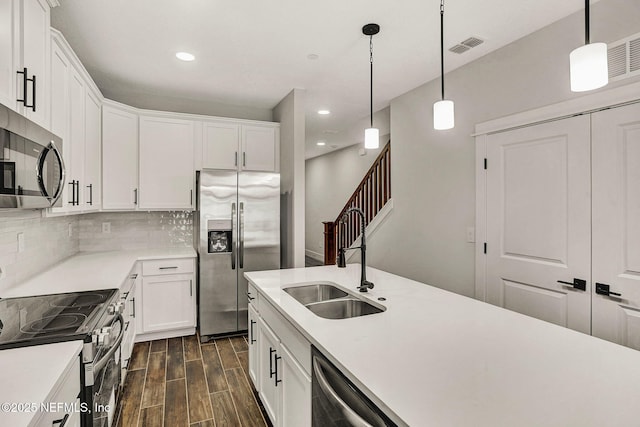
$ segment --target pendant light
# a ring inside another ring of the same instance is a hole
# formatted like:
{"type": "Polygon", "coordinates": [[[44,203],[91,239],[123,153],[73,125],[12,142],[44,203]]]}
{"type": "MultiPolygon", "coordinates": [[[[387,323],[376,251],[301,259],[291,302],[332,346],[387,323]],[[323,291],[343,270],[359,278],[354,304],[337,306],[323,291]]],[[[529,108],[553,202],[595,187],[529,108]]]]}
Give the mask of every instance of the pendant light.
{"type": "Polygon", "coordinates": [[[441,0],[440,11],[440,30],[441,76],[441,100],[434,103],[433,110],[434,130],[446,130],[454,127],[454,101],[445,99],[444,82],[444,33],[443,29],[444,25],[444,0],[441,0]]]}
{"type": "Polygon", "coordinates": [[[365,129],[364,149],[375,149],[379,148],[379,129],[373,127],[373,45],[372,41],[373,35],[378,34],[380,29],[379,25],[374,23],[366,24],[362,29],[362,33],[370,37],[370,128],[365,129]]]}
{"type": "Polygon", "coordinates": [[[608,82],[607,44],[603,43],[590,43],[589,22],[589,14],[590,0],[585,0],[585,45],[573,50],[570,54],[570,71],[571,91],[576,92],[586,91],[596,89],[605,86],[608,82]]]}

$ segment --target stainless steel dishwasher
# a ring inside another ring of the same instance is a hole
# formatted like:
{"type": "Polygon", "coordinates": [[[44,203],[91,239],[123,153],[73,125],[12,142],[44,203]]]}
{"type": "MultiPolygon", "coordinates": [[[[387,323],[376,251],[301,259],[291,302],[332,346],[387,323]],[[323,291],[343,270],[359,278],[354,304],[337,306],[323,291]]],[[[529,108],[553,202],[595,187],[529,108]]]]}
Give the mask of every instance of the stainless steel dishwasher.
{"type": "Polygon", "coordinates": [[[333,426],[342,427],[374,427],[397,426],[359,390],[325,357],[316,348],[312,346],[312,427],[329,427],[333,426]]]}

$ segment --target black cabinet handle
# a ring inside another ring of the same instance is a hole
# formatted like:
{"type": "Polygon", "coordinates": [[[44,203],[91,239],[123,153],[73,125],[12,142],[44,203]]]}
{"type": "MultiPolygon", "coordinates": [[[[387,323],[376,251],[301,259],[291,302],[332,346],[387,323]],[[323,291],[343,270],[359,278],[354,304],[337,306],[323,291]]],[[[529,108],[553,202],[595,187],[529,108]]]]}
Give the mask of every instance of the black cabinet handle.
{"type": "Polygon", "coordinates": [[[283,381],[280,379],[278,379],[278,360],[280,360],[282,358],[276,355],[275,358],[275,371],[274,376],[275,374],[275,385],[277,388],[278,384],[279,383],[283,381]]]}
{"type": "Polygon", "coordinates": [[[608,296],[620,297],[623,296],[619,293],[614,292],[610,291],[610,285],[602,283],[596,283],[596,294],[608,296]]]}
{"type": "Polygon", "coordinates": [[[65,416],[61,419],[55,420],[52,422],[52,426],[59,424],[59,427],[64,427],[69,417],[69,414],[65,414],[65,416]]]}
{"type": "Polygon", "coordinates": [[[270,374],[270,378],[274,378],[273,377],[276,372],[273,368],[273,354],[277,351],[270,347],[270,360],[269,358],[270,364],[270,368],[269,366],[270,374]]]}
{"type": "Polygon", "coordinates": [[[76,197],[76,185],[77,181],[76,180],[73,180],[68,184],[72,186],[71,192],[72,190],[71,198],[72,196],[72,200],[67,203],[72,204],[72,206],[75,206],[77,204],[76,197]]]}
{"type": "Polygon", "coordinates": [[[250,322],[250,344],[252,344],[256,342],[256,341],[254,338],[254,331],[253,327],[256,322],[252,320],[250,322]]]}
{"type": "Polygon", "coordinates": [[[26,79],[31,81],[32,83],[32,105],[29,105],[31,106],[25,104],[26,107],[31,107],[33,112],[37,111],[36,110],[36,77],[35,75],[30,79],[26,79]]]}
{"type": "Polygon", "coordinates": [[[250,292],[247,292],[248,301],[251,302],[249,301],[255,300],[255,297],[252,297],[250,292]]]}
{"type": "Polygon", "coordinates": [[[92,202],[93,197],[92,184],[90,184],[86,187],[89,189],[89,199],[88,204],[90,205],[94,204],[92,202]]]}
{"type": "Polygon", "coordinates": [[[80,197],[80,180],[76,181],[76,185],[75,188],[76,192],[75,203],[77,205],[79,205],[80,197]]]}
{"type": "Polygon", "coordinates": [[[132,313],[131,317],[135,318],[136,317],[135,310],[135,297],[133,297],[132,300],[132,313]]]}
{"type": "Polygon", "coordinates": [[[574,277],[573,282],[570,282],[559,280],[557,282],[567,286],[571,286],[574,288],[579,290],[586,291],[586,280],[579,279],[574,277]]]}

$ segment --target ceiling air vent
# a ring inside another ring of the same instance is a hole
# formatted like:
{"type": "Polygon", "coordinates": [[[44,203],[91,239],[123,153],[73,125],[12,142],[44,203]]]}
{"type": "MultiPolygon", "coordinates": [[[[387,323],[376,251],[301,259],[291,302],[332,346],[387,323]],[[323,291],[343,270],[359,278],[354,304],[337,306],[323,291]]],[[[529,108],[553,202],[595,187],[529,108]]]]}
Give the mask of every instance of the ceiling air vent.
{"type": "Polygon", "coordinates": [[[608,58],[609,76],[610,80],[620,80],[635,76],[640,75],[640,32],[627,38],[608,44],[608,58]]]}
{"type": "Polygon", "coordinates": [[[448,50],[450,51],[459,54],[463,53],[474,47],[475,47],[483,43],[483,40],[476,37],[470,37],[465,40],[455,45],[448,50]]]}

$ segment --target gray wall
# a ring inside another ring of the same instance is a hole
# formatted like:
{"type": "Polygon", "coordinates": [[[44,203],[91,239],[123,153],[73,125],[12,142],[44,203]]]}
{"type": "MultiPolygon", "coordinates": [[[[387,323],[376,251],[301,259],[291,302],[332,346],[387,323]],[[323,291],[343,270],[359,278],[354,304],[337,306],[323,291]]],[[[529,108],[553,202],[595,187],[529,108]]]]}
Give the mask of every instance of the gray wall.
{"type": "MultiPolygon", "coordinates": [[[[361,156],[362,143],[352,145],[325,155],[306,160],[307,197],[306,204],[306,254],[322,261],[324,252],[324,246],[323,221],[333,221],[339,213],[378,155],[390,138],[389,131],[390,109],[387,108],[376,113],[373,121],[380,131],[380,149],[366,150],[366,155],[361,156]]],[[[364,129],[369,126],[369,117],[355,127],[361,139],[364,139],[364,129]]],[[[347,134],[353,136],[353,129],[347,134]]]]}
{"type": "MultiPolygon", "coordinates": [[[[474,296],[474,244],[466,242],[466,228],[475,224],[475,149],[472,134],[476,123],[580,96],[569,91],[569,52],[584,42],[584,14],[579,12],[447,74],[446,79],[446,96],[456,102],[456,128],[448,131],[433,131],[432,126],[432,103],[439,99],[439,80],[431,81],[391,101],[392,167],[392,193],[395,208],[370,241],[368,259],[372,266],[468,296],[474,296]]],[[[602,0],[592,5],[591,36],[593,41],[612,42],[640,32],[640,0],[602,0]]],[[[608,89],[640,80],[634,78],[608,84],[608,89]]],[[[308,185],[310,198],[323,197],[310,190],[318,187],[311,181],[308,185]]]]}
{"type": "Polygon", "coordinates": [[[273,109],[273,120],[281,123],[280,132],[280,164],[281,186],[281,268],[304,267],[305,235],[305,163],[304,159],[305,137],[305,91],[300,89],[294,89],[273,109]]]}

